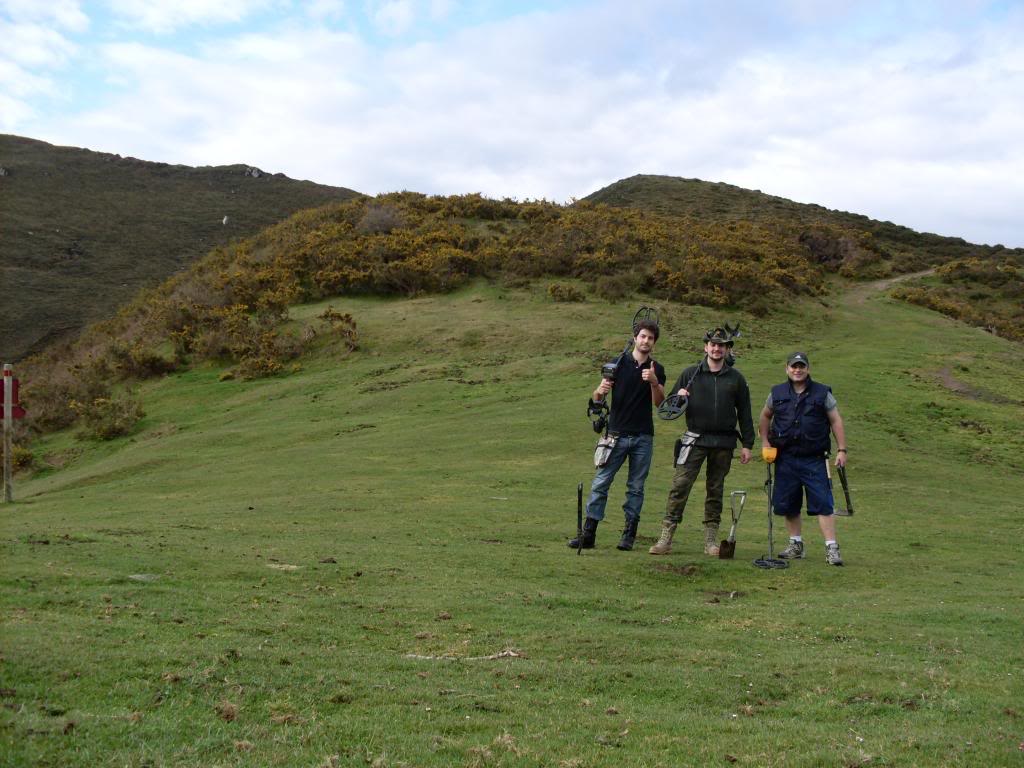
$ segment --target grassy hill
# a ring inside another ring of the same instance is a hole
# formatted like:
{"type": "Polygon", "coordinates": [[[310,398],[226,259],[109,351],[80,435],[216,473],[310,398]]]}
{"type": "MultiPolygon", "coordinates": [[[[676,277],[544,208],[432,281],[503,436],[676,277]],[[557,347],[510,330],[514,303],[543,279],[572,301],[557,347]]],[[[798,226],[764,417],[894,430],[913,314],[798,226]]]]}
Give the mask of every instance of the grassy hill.
{"type": "MultiPolygon", "coordinates": [[[[412,298],[331,297],[291,309],[290,330],[317,328],[328,304],[358,320],[360,348],[353,352],[321,333],[289,376],[254,380],[224,377],[228,364],[207,363],[138,385],[146,414],[131,436],[98,443],[59,431],[34,445],[44,469],[18,482],[16,504],[3,508],[0,584],[0,762],[5,765],[618,766],[1013,765],[1021,759],[1024,571],[1020,560],[1024,392],[1017,345],[880,294],[878,285],[838,282],[826,298],[803,298],[769,318],[729,313],[743,324],[739,363],[757,400],[782,376],[784,356],[796,345],[807,348],[817,377],[833,386],[846,419],[857,516],[839,521],[846,568],[826,568],[817,529],[808,526],[809,558],[784,571],[762,572],[749,564],[766,550],[765,465],[734,466],[726,488],[748,490],[734,562],[700,555],[700,491],[691,499],[672,556],[648,556],[669,487],[671,445],[681,423],[660,421],[638,552],[615,551],[623,479],[617,481],[596,550],[576,556],[563,546],[575,527],[575,483],[590,481],[593,434],[583,412],[599,363],[620,351],[635,305],[602,301],[553,302],[542,279],[525,289],[471,280],[450,293],[412,298]]],[[[697,358],[701,331],[725,319],[721,312],[643,295],[662,309],[664,332],[655,353],[673,375],[697,358]]]]}
{"type": "Polygon", "coordinates": [[[819,205],[798,203],[787,199],[722,183],[712,183],[696,179],[651,175],[637,175],[620,181],[582,198],[587,202],[638,208],[671,215],[683,215],[702,220],[727,221],[754,221],[808,229],[817,225],[830,224],[870,233],[875,241],[895,258],[908,258],[911,251],[921,251],[921,256],[904,271],[910,271],[934,263],[941,263],[953,258],[990,255],[1005,250],[1002,246],[976,245],[962,239],[918,232],[891,222],[874,220],[859,214],[829,209],[819,205]]]}
{"type": "Polygon", "coordinates": [[[1000,245],[977,245],[958,238],[922,233],[890,222],[874,220],[862,215],[805,204],[723,183],[654,175],[634,175],[584,197],[585,202],[650,211],[703,223],[744,225],[757,224],[775,232],[775,237],[797,243],[817,261],[832,265],[850,278],[871,279],[941,267],[936,278],[924,278],[903,286],[897,297],[941,312],[1007,338],[1024,341],[1024,249],[1008,249],[1000,245]]]}
{"type": "Polygon", "coordinates": [[[298,210],[356,197],[356,192],[270,174],[242,165],[193,168],[65,147],[11,135],[0,135],[0,214],[4,236],[0,240],[0,275],[5,291],[5,309],[0,324],[0,357],[9,362],[41,350],[51,342],[74,335],[86,324],[107,318],[141,289],[161,282],[212,248],[252,234],[298,210]]]}

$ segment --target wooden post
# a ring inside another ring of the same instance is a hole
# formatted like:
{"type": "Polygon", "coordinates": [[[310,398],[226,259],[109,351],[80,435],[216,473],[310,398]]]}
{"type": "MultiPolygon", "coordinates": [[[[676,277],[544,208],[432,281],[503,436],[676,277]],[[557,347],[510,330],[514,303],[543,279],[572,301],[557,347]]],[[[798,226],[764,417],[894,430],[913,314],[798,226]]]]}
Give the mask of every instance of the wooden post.
{"type": "Polygon", "coordinates": [[[3,416],[3,440],[4,454],[3,465],[4,503],[13,503],[12,454],[13,417],[13,389],[12,366],[8,364],[3,364],[3,391],[4,395],[3,416]]]}

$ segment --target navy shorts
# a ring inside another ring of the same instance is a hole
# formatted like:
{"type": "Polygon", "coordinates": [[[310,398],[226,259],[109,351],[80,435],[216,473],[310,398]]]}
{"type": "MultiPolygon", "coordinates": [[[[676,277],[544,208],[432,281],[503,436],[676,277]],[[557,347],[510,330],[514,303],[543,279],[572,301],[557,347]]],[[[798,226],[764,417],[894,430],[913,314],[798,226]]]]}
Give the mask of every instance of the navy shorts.
{"type": "Polygon", "coordinates": [[[791,518],[800,515],[804,491],[806,491],[808,515],[819,515],[828,516],[834,514],[834,500],[825,464],[827,456],[808,457],[787,455],[780,452],[775,464],[775,472],[773,498],[773,507],[775,514],[791,518]]]}

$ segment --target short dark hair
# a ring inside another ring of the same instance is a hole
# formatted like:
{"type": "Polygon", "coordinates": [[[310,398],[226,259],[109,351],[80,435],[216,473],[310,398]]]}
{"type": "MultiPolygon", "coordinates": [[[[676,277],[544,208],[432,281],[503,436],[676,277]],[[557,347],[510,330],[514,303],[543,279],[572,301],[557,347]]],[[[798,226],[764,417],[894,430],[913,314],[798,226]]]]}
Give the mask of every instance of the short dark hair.
{"type": "Polygon", "coordinates": [[[640,330],[647,330],[652,333],[656,341],[659,339],[660,331],[658,324],[650,320],[643,320],[638,322],[634,328],[634,337],[639,334],[640,330]]]}

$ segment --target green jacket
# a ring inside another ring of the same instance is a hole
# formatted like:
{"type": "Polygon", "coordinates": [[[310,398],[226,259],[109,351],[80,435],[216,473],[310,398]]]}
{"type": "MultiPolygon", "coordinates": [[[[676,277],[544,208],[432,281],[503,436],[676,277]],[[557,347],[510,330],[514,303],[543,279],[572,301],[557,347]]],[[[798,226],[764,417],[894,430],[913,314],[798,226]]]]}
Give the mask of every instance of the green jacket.
{"type": "MultiPolygon", "coordinates": [[[[716,374],[707,370],[706,364],[702,362],[698,373],[690,386],[686,417],[687,429],[700,435],[695,445],[712,448],[734,448],[738,437],[745,448],[752,448],[755,436],[748,385],[741,373],[734,368],[726,366],[716,374]],[[737,421],[740,427],[737,433],[737,421]]],[[[672,389],[667,391],[667,395],[674,394],[687,383],[698,366],[691,366],[683,370],[672,389]]]]}

